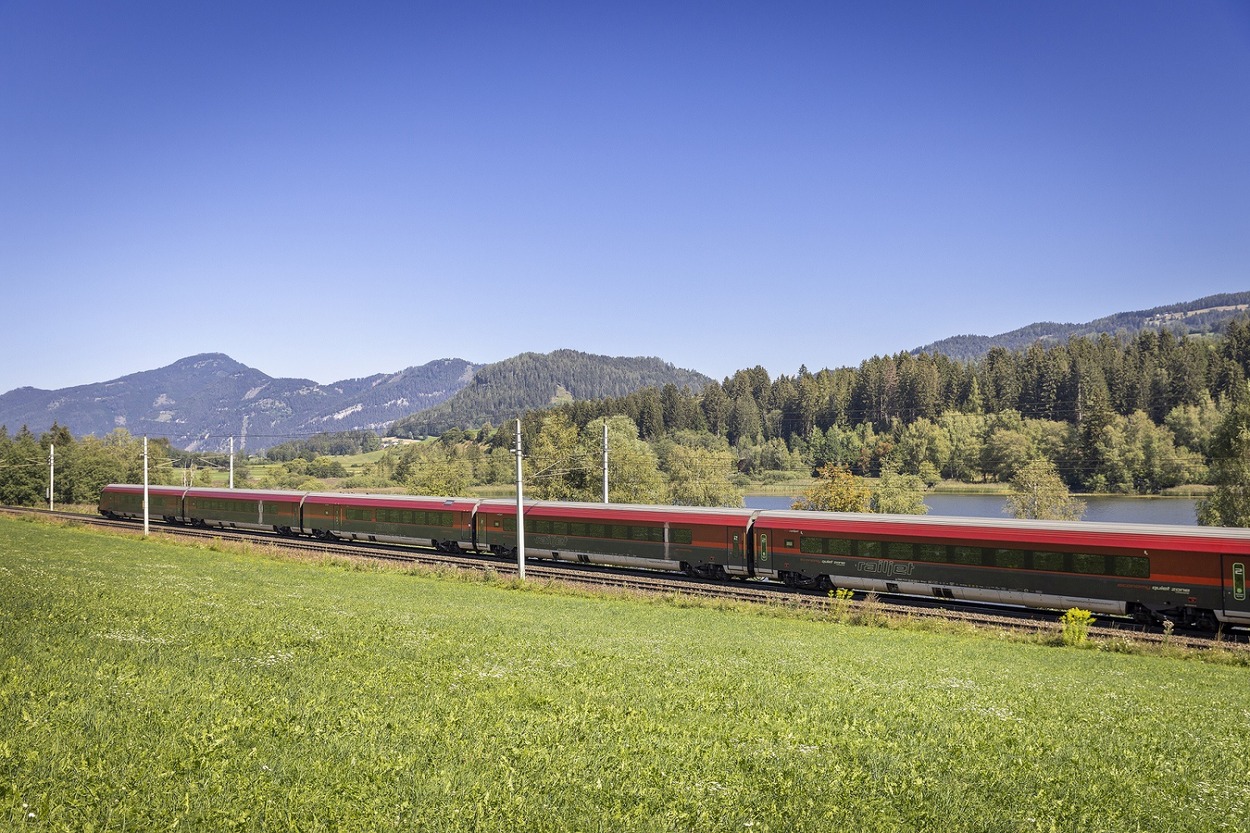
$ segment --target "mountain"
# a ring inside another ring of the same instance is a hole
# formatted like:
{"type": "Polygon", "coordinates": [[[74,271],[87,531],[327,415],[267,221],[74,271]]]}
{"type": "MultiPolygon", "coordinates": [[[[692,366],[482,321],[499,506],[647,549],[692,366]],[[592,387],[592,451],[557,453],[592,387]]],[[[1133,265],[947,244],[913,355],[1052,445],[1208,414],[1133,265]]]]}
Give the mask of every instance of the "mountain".
{"type": "Polygon", "coordinates": [[[708,377],[692,371],[679,369],[655,357],[618,358],[587,354],[571,350],[559,350],[548,354],[527,353],[481,368],[468,385],[440,405],[398,421],[391,427],[391,434],[403,437],[437,435],[450,428],[479,426],[487,422],[497,425],[530,409],[543,408],[565,401],[621,397],[645,387],[660,388],[668,384],[697,391],[712,380],[708,377]]]}
{"type": "Polygon", "coordinates": [[[14,431],[24,425],[39,434],[56,422],[78,436],[90,434],[102,436],[121,426],[135,436],[167,436],[174,446],[194,451],[222,451],[233,435],[246,450],[255,451],[316,432],[360,429],[381,430],[398,418],[440,404],[469,383],[479,366],[460,359],[442,359],[395,373],[341,381],[325,386],[303,379],[276,379],[221,354],[202,354],[180,360],[164,368],[136,373],[110,381],[51,391],[25,387],[0,395],[0,424],[14,431]]]}
{"type": "Polygon", "coordinates": [[[1012,351],[1023,349],[1037,341],[1061,341],[1075,337],[1124,332],[1130,335],[1144,329],[1169,329],[1179,333],[1204,333],[1218,331],[1231,319],[1244,315],[1250,307],[1250,291],[1209,296],[1195,301],[1164,306],[1142,311],[1119,313],[1082,324],[1040,322],[994,336],[968,335],[953,336],[912,350],[912,354],[927,353],[941,354],[960,361],[969,361],[982,358],[994,347],[1002,347],[1012,351]]]}

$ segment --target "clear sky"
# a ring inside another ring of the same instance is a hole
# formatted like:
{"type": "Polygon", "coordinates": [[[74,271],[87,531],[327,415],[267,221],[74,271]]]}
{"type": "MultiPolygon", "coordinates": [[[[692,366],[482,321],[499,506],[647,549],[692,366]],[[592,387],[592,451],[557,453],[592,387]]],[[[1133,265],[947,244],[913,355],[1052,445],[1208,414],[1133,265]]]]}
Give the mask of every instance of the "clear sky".
{"type": "Polygon", "coordinates": [[[419,2],[374,3],[0,0],[0,389],[69,387],[163,366],[190,354],[219,351],[268,374],[330,382],[456,357],[482,363],[561,348],[619,356],[654,356],[719,378],[759,364],[774,375],[848,365],[962,333],[994,334],[1040,320],[1075,321],[1250,288],[1250,3],[1214,0],[743,3],[419,2]]]}

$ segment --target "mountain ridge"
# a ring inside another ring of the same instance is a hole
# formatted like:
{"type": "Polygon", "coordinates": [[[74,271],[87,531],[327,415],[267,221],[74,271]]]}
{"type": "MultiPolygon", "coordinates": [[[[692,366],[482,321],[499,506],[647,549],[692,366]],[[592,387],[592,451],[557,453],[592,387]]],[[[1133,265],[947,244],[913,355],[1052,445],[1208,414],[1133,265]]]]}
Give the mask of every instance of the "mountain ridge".
{"type": "Polygon", "coordinates": [[[994,336],[969,334],[953,336],[910,350],[913,355],[923,353],[938,353],[959,361],[970,361],[984,357],[994,346],[1009,350],[1021,350],[1038,341],[1064,340],[1080,336],[1091,336],[1105,333],[1113,335],[1122,330],[1132,333],[1144,329],[1174,329],[1186,334],[1209,332],[1219,329],[1229,320],[1250,310],[1250,292],[1215,294],[1191,301],[1156,307],[1146,310],[1116,313],[1084,323],[1035,322],[994,336]]]}
{"type": "Polygon", "coordinates": [[[275,378],[219,352],[188,356],[162,368],[136,372],[107,381],[50,391],[26,386],[0,395],[0,424],[10,427],[27,426],[39,432],[59,423],[76,434],[103,435],[122,427],[134,435],[166,436],[174,446],[191,451],[221,451],[233,436],[248,450],[261,450],[289,439],[323,431],[380,430],[402,416],[439,404],[466,385],[480,366],[461,359],[440,359],[399,371],[321,385],[309,379],[275,378]]]}
{"type": "MultiPolygon", "coordinates": [[[[672,384],[698,391],[712,379],[652,357],[608,357],[565,349],[546,354],[529,352],[490,364],[475,364],[462,359],[443,358],[394,372],[322,384],[303,378],[275,378],[221,353],[198,353],[157,369],[134,372],[111,380],[55,390],[21,387],[0,395],[0,424],[13,432],[24,425],[37,433],[59,424],[77,435],[104,435],[121,426],[133,435],[166,436],[174,446],[191,451],[222,451],[233,436],[243,449],[256,451],[316,433],[355,430],[389,431],[402,436],[427,436],[455,427],[475,427],[561,402],[622,397],[638,389],[672,384]]],[[[995,347],[1018,351],[1036,342],[1053,342],[1075,337],[1153,328],[1189,333],[1213,332],[1250,310],[1250,292],[1217,294],[1193,301],[1110,315],[1082,324],[1036,322],[996,336],[957,335],[908,352],[942,353],[957,361],[978,360],[995,347]]]]}

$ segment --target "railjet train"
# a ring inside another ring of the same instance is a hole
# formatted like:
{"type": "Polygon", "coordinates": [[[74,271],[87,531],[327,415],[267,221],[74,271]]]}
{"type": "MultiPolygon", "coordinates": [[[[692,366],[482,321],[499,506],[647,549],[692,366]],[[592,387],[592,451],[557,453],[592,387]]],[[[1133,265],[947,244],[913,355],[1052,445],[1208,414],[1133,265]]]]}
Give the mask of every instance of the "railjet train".
{"type": "MultiPolygon", "coordinates": [[[[1167,619],[1178,625],[1213,629],[1223,625],[1250,625],[1246,570],[1250,562],[1250,529],[1023,521],[1016,520],[532,501],[523,506],[526,558],[673,571],[710,579],[764,579],[799,588],[849,590],[1062,610],[1074,607],[1155,623],[1167,619]]],[[[487,553],[516,557],[517,506],[508,500],[169,487],[149,487],[149,516],[173,524],[272,531],[284,535],[399,543],[458,553],[487,553]]],[[[108,518],[143,518],[143,486],[116,483],[104,488],[98,510],[108,518]]]]}

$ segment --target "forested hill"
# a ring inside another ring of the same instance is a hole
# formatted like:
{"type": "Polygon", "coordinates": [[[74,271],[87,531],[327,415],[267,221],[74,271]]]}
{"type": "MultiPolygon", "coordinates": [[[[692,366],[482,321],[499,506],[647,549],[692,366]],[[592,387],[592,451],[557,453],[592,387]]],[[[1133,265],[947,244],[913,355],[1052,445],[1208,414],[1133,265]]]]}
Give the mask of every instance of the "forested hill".
{"type": "Polygon", "coordinates": [[[1119,313],[1082,324],[1039,322],[996,336],[962,335],[947,338],[913,350],[913,354],[927,353],[940,354],[959,361],[969,361],[983,359],[993,347],[1001,347],[1011,351],[1022,350],[1037,342],[1061,342],[1074,337],[1122,333],[1131,336],[1143,330],[1169,330],[1178,334],[1217,332],[1229,321],[1245,313],[1250,307],[1250,291],[1215,295],[1193,301],[1140,311],[1119,313]]]}
{"type": "Polygon", "coordinates": [[[447,401],[437,406],[397,421],[388,433],[402,438],[437,435],[448,429],[499,423],[533,409],[541,409],[564,402],[622,397],[641,388],[661,388],[670,384],[697,394],[712,379],[701,374],[678,368],[655,357],[621,358],[587,354],[571,350],[559,350],[549,354],[527,353],[482,368],[468,385],[447,401]]]}

